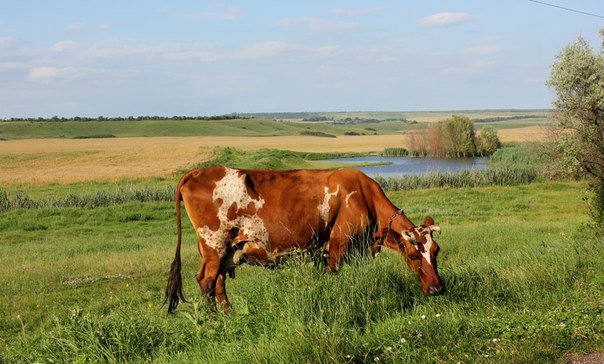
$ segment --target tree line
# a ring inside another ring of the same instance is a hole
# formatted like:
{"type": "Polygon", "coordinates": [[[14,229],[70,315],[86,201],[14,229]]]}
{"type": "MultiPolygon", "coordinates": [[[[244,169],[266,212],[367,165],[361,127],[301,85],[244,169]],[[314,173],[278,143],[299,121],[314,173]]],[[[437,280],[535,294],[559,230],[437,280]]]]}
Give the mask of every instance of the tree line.
{"type": "Polygon", "coordinates": [[[452,118],[433,124],[416,132],[410,133],[409,143],[410,147],[414,154],[421,156],[430,156],[444,158],[460,158],[478,156],[488,156],[494,153],[501,145],[496,131],[493,127],[489,126],[483,128],[478,136],[474,129],[474,124],[468,117],[459,115],[453,115],[452,118]]]}
{"type": "Polygon", "coordinates": [[[170,121],[189,120],[223,120],[246,119],[253,119],[253,117],[247,116],[240,114],[235,113],[231,114],[208,116],[156,116],[158,115],[151,116],[147,115],[143,116],[113,117],[107,117],[103,116],[93,117],[83,117],[77,116],[68,118],[55,116],[48,118],[39,117],[33,118],[16,118],[0,119],[0,121],[14,121],[37,122],[55,122],[78,121],[131,121],[154,120],[166,120],[170,121]]]}
{"type": "Polygon", "coordinates": [[[509,121],[527,119],[541,118],[545,118],[547,116],[543,115],[533,114],[528,114],[530,115],[525,115],[505,116],[495,117],[479,118],[475,118],[471,120],[476,123],[490,122],[509,121]]]}

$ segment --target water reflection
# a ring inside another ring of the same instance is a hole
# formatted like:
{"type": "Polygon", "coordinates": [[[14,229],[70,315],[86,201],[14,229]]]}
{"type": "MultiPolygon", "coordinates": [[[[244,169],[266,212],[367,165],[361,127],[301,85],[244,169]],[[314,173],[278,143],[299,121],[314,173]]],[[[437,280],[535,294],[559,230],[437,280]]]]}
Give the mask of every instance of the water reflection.
{"type": "Polygon", "coordinates": [[[488,158],[484,157],[453,159],[427,158],[391,157],[358,157],[356,158],[348,158],[330,159],[326,161],[337,162],[370,163],[388,162],[392,164],[364,167],[357,167],[362,171],[369,176],[374,177],[377,175],[384,177],[394,177],[412,174],[419,174],[439,171],[444,172],[453,172],[464,169],[467,170],[481,170],[486,168],[486,162],[488,158]]]}

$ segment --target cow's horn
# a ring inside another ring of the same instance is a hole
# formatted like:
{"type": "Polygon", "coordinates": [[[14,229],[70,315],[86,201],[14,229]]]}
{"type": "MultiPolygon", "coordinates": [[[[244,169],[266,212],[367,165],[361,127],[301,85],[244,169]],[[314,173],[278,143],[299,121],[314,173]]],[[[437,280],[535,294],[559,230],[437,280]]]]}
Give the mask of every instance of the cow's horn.
{"type": "Polygon", "coordinates": [[[407,230],[403,230],[401,233],[401,236],[406,240],[413,243],[414,242],[417,240],[411,235],[409,233],[407,230]]]}
{"type": "Polygon", "coordinates": [[[437,225],[431,225],[428,227],[430,231],[435,231],[439,233],[441,233],[441,228],[437,225]]]}

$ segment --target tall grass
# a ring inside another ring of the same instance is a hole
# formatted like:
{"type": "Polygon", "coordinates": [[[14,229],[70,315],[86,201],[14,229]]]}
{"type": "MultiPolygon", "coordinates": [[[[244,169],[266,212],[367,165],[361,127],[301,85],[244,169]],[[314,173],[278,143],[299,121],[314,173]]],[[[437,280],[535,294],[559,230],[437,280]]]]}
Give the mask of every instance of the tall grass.
{"type": "Polygon", "coordinates": [[[439,269],[448,289],[444,296],[424,297],[417,280],[400,256],[385,251],[373,260],[353,254],[336,275],[303,259],[290,259],[287,264],[271,270],[246,265],[237,269],[237,278],[226,282],[234,312],[228,316],[209,310],[201,301],[194,275],[200,264],[193,229],[184,229],[183,270],[185,294],[192,304],[182,304],[174,315],[167,315],[161,306],[163,289],[175,239],[172,202],[150,202],[74,210],[56,208],[3,211],[0,226],[0,362],[14,363],[45,362],[293,362],[558,362],[566,353],[604,349],[604,261],[604,242],[579,225],[586,220],[579,196],[585,184],[552,182],[516,187],[390,192],[387,196],[416,222],[426,214],[432,214],[443,228],[443,234],[435,237],[440,245],[439,269]],[[149,219],[128,219],[128,215],[147,214],[149,219]],[[65,284],[65,277],[91,277],[70,282],[65,284]],[[43,224],[47,231],[27,228],[35,224],[43,224]]]}
{"type": "Polygon", "coordinates": [[[75,361],[110,362],[152,361],[159,362],[374,362],[494,361],[509,362],[550,362],[558,360],[565,352],[604,344],[604,312],[597,301],[603,298],[601,292],[587,300],[576,286],[597,284],[591,271],[602,264],[594,256],[604,254],[603,245],[582,239],[580,247],[594,253],[591,258],[569,244],[555,244],[546,248],[546,258],[523,248],[519,256],[507,251],[493,263],[477,264],[466,258],[464,264],[448,264],[440,271],[449,291],[445,296],[428,298],[422,295],[417,282],[399,256],[387,253],[372,261],[354,256],[338,275],[328,274],[310,264],[289,264],[272,271],[241,269],[239,281],[229,281],[235,312],[229,316],[210,312],[193,292],[191,305],[183,305],[173,317],[153,310],[133,308],[123,305],[104,317],[88,310],[73,310],[69,317],[58,319],[39,338],[22,337],[11,345],[4,359],[11,361],[71,362],[75,361]]]}
{"type": "Polygon", "coordinates": [[[499,149],[490,157],[489,162],[490,165],[496,167],[500,166],[527,167],[539,168],[544,164],[539,152],[540,145],[533,143],[510,143],[503,148],[499,149]]]}
{"type": "Polygon", "coordinates": [[[344,153],[332,152],[319,152],[313,153],[265,148],[252,151],[245,151],[229,147],[218,147],[213,150],[214,158],[191,168],[202,168],[217,165],[221,165],[233,168],[256,169],[279,169],[277,170],[307,168],[316,166],[310,162],[325,159],[355,157],[363,156],[367,153],[348,152],[344,153]]]}
{"type": "Polygon", "coordinates": [[[391,191],[396,191],[414,189],[451,187],[452,188],[487,186],[495,185],[500,186],[508,186],[531,183],[538,179],[539,175],[538,171],[532,168],[519,168],[506,167],[502,168],[491,168],[484,170],[463,170],[455,172],[445,172],[439,171],[430,173],[395,177],[384,178],[378,175],[374,179],[381,185],[384,190],[391,191]]]}
{"type": "Polygon", "coordinates": [[[410,153],[404,148],[400,147],[390,147],[388,148],[384,148],[380,155],[384,157],[401,157],[406,156],[410,153]]]}
{"type": "Polygon", "coordinates": [[[124,204],[130,202],[143,202],[174,201],[174,188],[170,187],[152,188],[139,188],[119,187],[111,191],[98,191],[91,193],[85,193],[81,194],[71,193],[62,196],[37,199],[32,199],[25,193],[20,191],[10,194],[7,191],[0,189],[0,212],[13,209],[50,208],[55,208],[64,207],[75,208],[88,207],[92,208],[106,206],[124,204]]]}
{"type": "Polygon", "coordinates": [[[440,171],[422,174],[384,178],[378,175],[375,179],[385,190],[394,191],[424,188],[437,188],[448,187],[453,188],[487,186],[493,185],[500,186],[508,186],[533,183],[537,180],[549,179],[550,175],[543,173],[543,162],[538,152],[538,145],[526,144],[512,144],[498,150],[489,158],[487,170],[464,170],[453,172],[444,172],[440,171]]]}

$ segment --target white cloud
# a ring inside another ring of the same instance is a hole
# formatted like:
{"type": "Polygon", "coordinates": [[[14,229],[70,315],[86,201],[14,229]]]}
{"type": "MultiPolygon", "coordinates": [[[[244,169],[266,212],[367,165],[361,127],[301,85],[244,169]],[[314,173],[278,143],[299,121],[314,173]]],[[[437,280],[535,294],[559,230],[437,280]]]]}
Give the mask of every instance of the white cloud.
{"type": "Polygon", "coordinates": [[[27,77],[28,80],[33,81],[42,81],[52,79],[58,77],[60,73],[60,69],[53,67],[36,67],[29,70],[27,77]]]}
{"type": "Polygon", "coordinates": [[[0,62],[0,71],[7,71],[20,69],[24,69],[28,68],[28,67],[27,63],[21,62],[7,61],[9,62],[0,62]]]}
{"type": "Polygon", "coordinates": [[[332,31],[349,30],[359,28],[359,23],[351,22],[339,22],[326,19],[322,18],[310,17],[304,17],[295,19],[291,18],[287,18],[281,19],[278,23],[283,26],[290,26],[296,24],[301,24],[306,26],[312,30],[327,30],[332,31]]]}
{"type": "Polygon", "coordinates": [[[68,31],[73,34],[74,34],[78,33],[82,31],[83,27],[82,23],[78,21],[77,21],[68,25],[68,31]]]}
{"type": "Polygon", "coordinates": [[[322,56],[332,53],[338,48],[334,46],[322,46],[316,47],[279,41],[266,41],[247,45],[237,49],[231,50],[217,49],[213,47],[188,45],[177,48],[171,49],[161,53],[162,58],[173,61],[200,61],[207,62],[237,60],[248,60],[284,57],[292,55],[322,56]]]}
{"type": "Polygon", "coordinates": [[[314,55],[325,55],[334,51],[337,47],[332,46],[314,47],[294,44],[286,42],[276,41],[270,41],[266,42],[258,43],[246,46],[227,55],[228,58],[237,59],[248,59],[269,58],[282,56],[294,53],[298,53],[314,55]]]}
{"type": "Polygon", "coordinates": [[[456,24],[462,23],[470,20],[472,18],[468,13],[462,12],[453,13],[449,12],[442,12],[426,17],[422,18],[417,22],[422,25],[435,26],[440,26],[456,24]]]}
{"type": "Polygon", "coordinates": [[[63,52],[67,50],[73,49],[77,47],[77,43],[73,41],[69,40],[63,40],[65,41],[61,41],[57,42],[51,46],[50,50],[56,52],[63,52]]]}
{"type": "Polygon", "coordinates": [[[464,51],[465,53],[478,54],[494,54],[502,52],[505,48],[505,47],[498,45],[492,45],[490,46],[478,46],[465,48],[464,51]]]}
{"type": "Polygon", "coordinates": [[[352,8],[336,8],[332,9],[332,13],[336,15],[347,16],[356,16],[372,14],[385,11],[388,8],[385,6],[372,6],[374,7],[352,8]]]}
{"type": "Polygon", "coordinates": [[[242,16],[243,12],[241,9],[233,5],[227,3],[217,2],[213,2],[212,5],[213,11],[201,12],[196,12],[188,13],[183,16],[193,18],[206,18],[227,21],[233,20],[242,16]]]}
{"type": "Polygon", "coordinates": [[[8,37],[4,37],[0,36],[0,47],[8,46],[9,45],[15,42],[16,41],[12,38],[8,37]]]}
{"type": "Polygon", "coordinates": [[[485,73],[489,71],[500,64],[500,62],[495,60],[479,60],[467,64],[455,67],[450,67],[445,69],[445,73],[451,75],[459,75],[464,76],[477,75],[485,73]]]}

